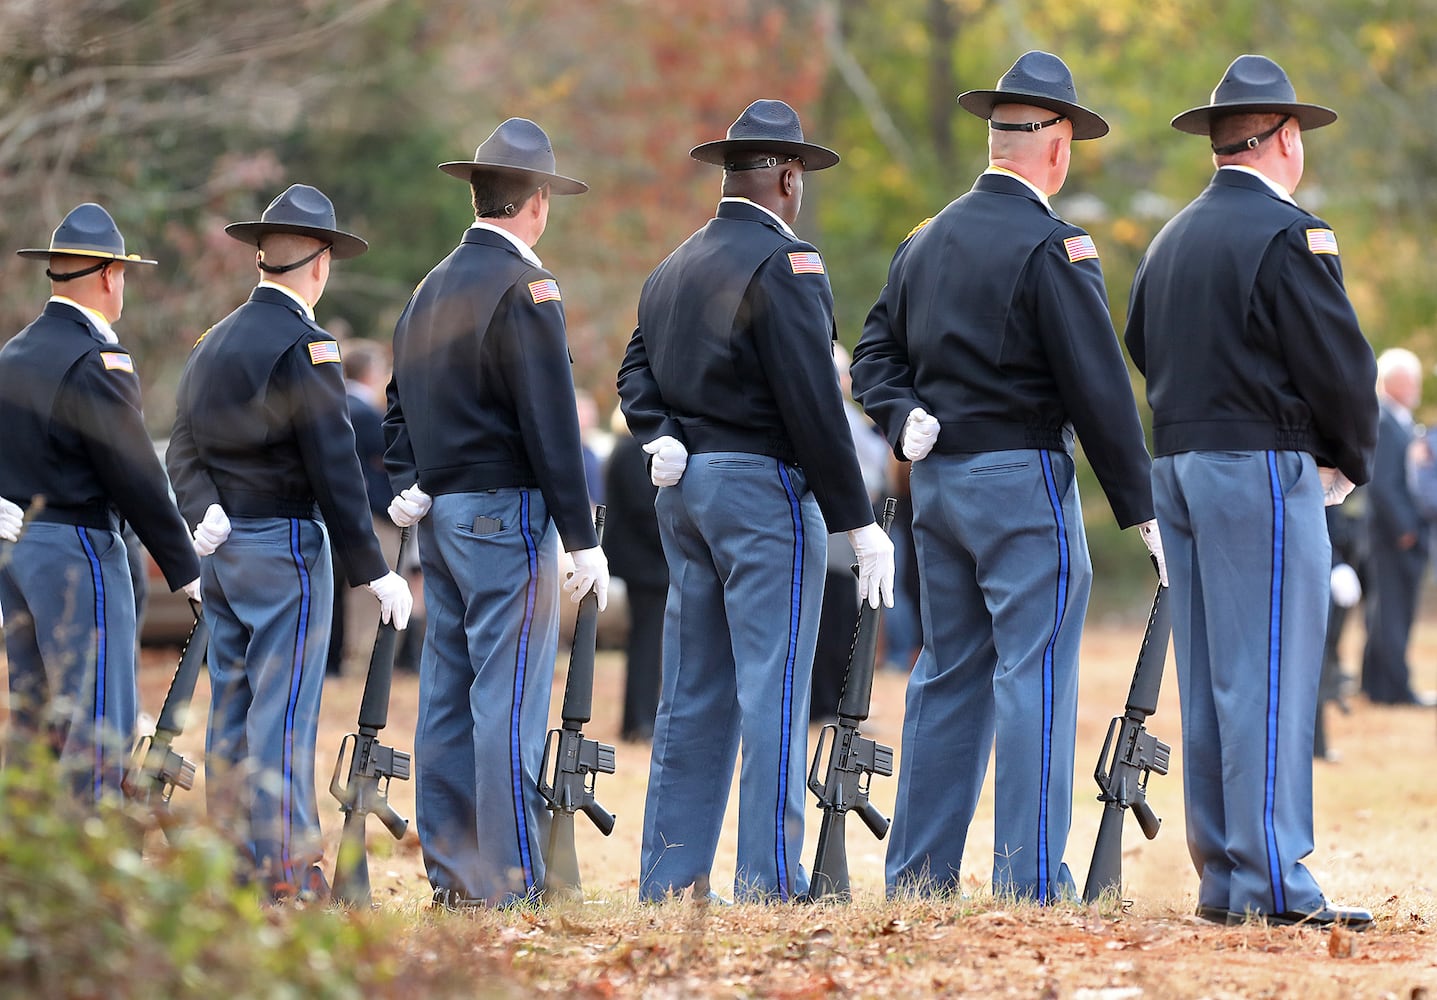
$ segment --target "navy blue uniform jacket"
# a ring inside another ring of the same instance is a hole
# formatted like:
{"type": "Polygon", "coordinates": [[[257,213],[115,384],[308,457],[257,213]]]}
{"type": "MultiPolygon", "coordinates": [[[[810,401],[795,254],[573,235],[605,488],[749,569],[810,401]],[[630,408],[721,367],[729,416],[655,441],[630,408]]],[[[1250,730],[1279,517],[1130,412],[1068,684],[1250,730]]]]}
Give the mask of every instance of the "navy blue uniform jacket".
{"type": "Polygon", "coordinates": [[[1319,465],[1338,468],[1356,485],[1369,481],[1376,439],[1375,361],[1344,288],[1336,240],[1326,223],[1273,192],[1261,179],[1243,171],[1220,168],[1205,191],[1164,226],[1150,246],[1136,273],[1124,340],[1134,362],[1147,378],[1147,397],[1153,411],[1155,453],[1160,456],[1195,450],[1292,450],[1312,453],[1319,465]]]}
{"type": "Polygon", "coordinates": [[[736,451],[767,455],[801,467],[832,533],[854,529],[874,521],[846,421],[832,351],[836,335],[831,288],[816,248],[791,237],[762,209],[740,202],[722,202],[715,217],[677,249],[648,277],[639,300],[637,324],[618,375],[618,392],[635,440],[646,443],[666,434],[682,442],[690,453],[736,451]]]}
{"type": "Polygon", "coordinates": [[[169,486],[141,418],[139,383],[130,354],[122,345],[103,342],[81,310],[64,303],[49,302],[40,316],[0,350],[0,428],[4,428],[5,444],[0,451],[0,495],[27,509],[38,496],[45,503],[39,519],[102,528],[115,528],[115,513],[131,524],[163,572],[172,591],[199,577],[199,567],[187,529],[169,496],[169,486]]]}
{"type": "Polygon", "coordinates": [[[941,422],[935,453],[956,454],[1022,449],[1072,450],[1075,431],[1122,528],[1152,519],[1151,468],[1130,380],[1108,309],[1104,279],[1095,248],[1086,232],[1057,218],[1028,187],[1015,177],[985,172],[968,191],[901,243],[891,263],[888,282],[870,313],[850,366],[855,395],[901,457],[902,430],[910,410],[920,405],[941,422]]]}
{"type": "Polygon", "coordinates": [[[384,577],[389,570],[375,535],[348,410],[338,344],[284,292],[261,286],[253,290],[249,300],[205,333],[192,351],[178,385],[176,419],[166,460],[181,510],[189,524],[199,523],[211,503],[219,503],[230,517],[316,517],[316,504],[346,578],[353,587],[384,577]]]}
{"type": "Polygon", "coordinates": [[[471,227],[458,247],[430,271],[415,291],[398,322],[394,336],[394,371],[388,390],[385,464],[396,493],[416,482],[429,495],[537,486],[568,552],[598,546],[591,518],[561,294],[552,274],[525,261],[515,246],[499,233],[471,227]]]}

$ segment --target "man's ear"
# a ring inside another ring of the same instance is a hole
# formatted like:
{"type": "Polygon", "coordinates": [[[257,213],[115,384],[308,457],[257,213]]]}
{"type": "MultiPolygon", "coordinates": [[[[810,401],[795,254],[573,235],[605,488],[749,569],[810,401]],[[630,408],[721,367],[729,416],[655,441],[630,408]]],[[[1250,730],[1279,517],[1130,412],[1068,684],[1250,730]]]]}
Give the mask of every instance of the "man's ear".
{"type": "Polygon", "coordinates": [[[790,166],[785,168],[780,175],[780,189],[782,194],[787,197],[791,197],[795,192],[797,184],[797,169],[790,166]]]}

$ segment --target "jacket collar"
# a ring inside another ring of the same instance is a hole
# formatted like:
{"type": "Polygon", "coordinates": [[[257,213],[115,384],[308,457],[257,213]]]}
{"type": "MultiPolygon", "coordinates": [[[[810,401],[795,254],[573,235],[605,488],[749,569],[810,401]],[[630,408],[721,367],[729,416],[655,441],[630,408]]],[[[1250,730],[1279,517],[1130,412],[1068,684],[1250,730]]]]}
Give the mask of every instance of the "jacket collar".
{"type": "Polygon", "coordinates": [[[758,222],[776,229],[788,238],[794,240],[798,239],[792,229],[776,214],[764,207],[748,199],[728,197],[720,201],[716,215],[717,218],[758,222]]]}
{"type": "Polygon", "coordinates": [[[483,246],[505,250],[519,256],[527,263],[536,268],[543,268],[542,262],[532,249],[506,231],[477,221],[465,233],[462,240],[463,244],[483,246]]]}
{"type": "Polygon", "coordinates": [[[1277,185],[1255,171],[1234,166],[1223,166],[1216,171],[1211,183],[1214,186],[1219,186],[1251,190],[1271,196],[1295,205],[1294,201],[1289,194],[1286,198],[1281,194],[1277,185]]]}
{"type": "Polygon", "coordinates": [[[1022,179],[1008,171],[990,169],[979,175],[973,187],[973,191],[978,191],[1023,197],[1033,202],[1054,218],[1059,218],[1051,206],[1038,193],[1036,189],[1022,179]]]}
{"type": "Polygon", "coordinates": [[[72,320],[81,326],[96,340],[105,344],[114,344],[119,342],[107,322],[102,329],[95,316],[90,315],[90,311],[70,300],[61,298],[50,298],[43,309],[43,316],[72,320]]]}

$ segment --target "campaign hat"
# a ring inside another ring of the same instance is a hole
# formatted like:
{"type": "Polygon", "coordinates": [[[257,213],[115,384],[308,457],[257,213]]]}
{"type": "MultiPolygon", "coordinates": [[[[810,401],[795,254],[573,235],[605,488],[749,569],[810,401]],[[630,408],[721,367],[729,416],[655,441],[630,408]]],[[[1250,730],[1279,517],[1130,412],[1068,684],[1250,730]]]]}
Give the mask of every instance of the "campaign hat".
{"type": "Polygon", "coordinates": [[[557,164],[549,137],[539,125],[529,119],[514,117],[502,122],[476,149],[473,159],[468,161],[451,161],[439,164],[439,169],[449,175],[470,182],[476,173],[491,173],[529,179],[537,184],[548,184],[553,194],[568,195],[582,194],[589,189],[586,183],[556,172],[557,164]]]}
{"type": "Polygon", "coordinates": [[[1001,76],[994,90],[971,90],[957,96],[959,105],[976,116],[991,121],[994,108],[1002,104],[1019,104],[1039,107],[1055,112],[1072,122],[1074,140],[1095,139],[1107,134],[1109,125],[1100,115],[1078,103],[1072,73],[1062,58],[1048,52],[1033,50],[1022,54],[1010,69],[1001,76]]]}
{"type": "Polygon", "coordinates": [[[1297,101],[1294,87],[1282,67],[1270,58],[1261,55],[1242,54],[1229,65],[1217,87],[1213,90],[1208,104],[1188,110],[1171,119],[1172,127],[1185,133],[1208,136],[1214,120],[1228,115],[1250,113],[1272,113],[1289,115],[1296,119],[1301,129],[1307,131],[1329,125],[1337,119],[1337,113],[1329,108],[1297,101]]]}
{"type": "Polygon", "coordinates": [[[271,234],[291,234],[309,237],[330,244],[332,256],[336,259],[354,258],[362,254],[369,248],[366,240],[338,228],[334,206],[330,199],[316,188],[303,184],[293,184],[271,202],[257,221],[231,223],[225,227],[225,232],[239,241],[258,247],[263,236],[271,234]]]}
{"type": "Polygon", "coordinates": [[[63,255],[123,261],[129,263],[153,265],[158,261],[127,252],[123,238],[115,222],[106,209],[96,203],[84,203],[71,210],[54,231],[48,248],[30,248],[17,250],[19,256],[30,259],[47,259],[53,255],[63,255]]]}
{"type": "Polygon", "coordinates": [[[806,171],[822,170],[837,164],[840,158],[835,151],[805,140],[798,114],[786,103],[780,100],[760,99],[750,104],[728,129],[725,138],[700,144],[690,151],[691,157],[702,162],[725,166],[733,162],[736,155],[748,153],[778,153],[796,157],[801,160],[806,171]]]}

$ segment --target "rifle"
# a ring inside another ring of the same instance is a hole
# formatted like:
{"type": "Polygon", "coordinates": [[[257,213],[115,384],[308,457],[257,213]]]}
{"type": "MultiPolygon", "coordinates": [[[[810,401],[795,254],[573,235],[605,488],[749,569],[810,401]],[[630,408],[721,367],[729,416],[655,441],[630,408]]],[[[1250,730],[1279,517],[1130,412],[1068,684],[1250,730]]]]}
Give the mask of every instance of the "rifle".
{"type": "MultiPolygon", "coordinates": [[[[548,840],[543,854],[546,867],[542,890],[545,897],[581,898],[582,890],[575,841],[574,813],[582,810],[605,837],[611,834],[616,818],[597,803],[594,793],[596,775],[615,773],[615,747],[585,738],[581,729],[591,716],[598,610],[598,597],[592,590],[580,600],[561,712],[562,725],[547,734],[538,787],[552,816],[548,840]]],[[[596,507],[595,526],[600,543],[603,537],[606,507],[596,507]]]]}
{"type": "Polygon", "coordinates": [[[137,743],[122,782],[127,797],[149,809],[168,840],[174,843],[173,818],[169,806],[175,788],[190,790],[193,786],[197,771],[196,764],[173,750],[173,741],[182,734],[200,670],[205,665],[210,633],[198,603],[191,599],[190,606],[196,620],[184,647],[152,735],[143,737],[137,743]]]}
{"type": "Polygon", "coordinates": [[[1171,749],[1145,730],[1145,720],[1156,711],[1171,624],[1166,599],[1167,588],[1161,585],[1157,588],[1123,715],[1111,721],[1094,775],[1100,790],[1098,798],[1105,806],[1083,894],[1085,902],[1096,902],[1106,891],[1122,892],[1122,833],[1127,808],[1132,810],[1147,840],[1156,837],[1161,823],[1146,801],[1146,788],[1151,773],[1167,775],[1171,749]]]}
{"type": "MultiPolygon", "coordinates": [[[[857,727],[869,716],[881,610],[864,601],[860,605],[836,724],[825,725],[821,731],[809,774],[808,787],[816,796],[823,812],[808,899],[815,902],[830,894],[845,902],[851,898],[846,847],[846,817],[853,810],[878,840],[885,839],[890,821],[868,800],[871,775],[891,776],[893,772],[893,749],[860,735],[857,727]],[[827,749],[827,770],[819,778],[827,749]]],[[[896,512],[897,499],[887,498],[880,525],[887,534],[896,512]]],[[[856,575],[860,569],[855,563],[851,568],[856,575]]]]}
{"type": "MultiPolygon", "coordinates": [[[[372,812],[397,840],[403,837],[409,823],[388,802],[388,787],[391,779],[408,780],[412,769],[409,753],[382,745],[377,734],[386,726],[394,659],[398,642],[398,631],[392,621],[379,626],[371,656],[357,722],[357,731],[343,738],[330,785],[331,794],[338,800],[345,818],[336,860],[331,897],[343,906],[369,907],[371,893],[365,836],[366,818],[372,812]]],[[[411,530],[402,528],[396,572],[411,530]]]]}

